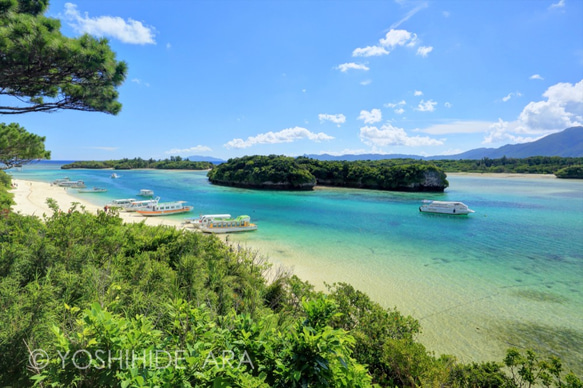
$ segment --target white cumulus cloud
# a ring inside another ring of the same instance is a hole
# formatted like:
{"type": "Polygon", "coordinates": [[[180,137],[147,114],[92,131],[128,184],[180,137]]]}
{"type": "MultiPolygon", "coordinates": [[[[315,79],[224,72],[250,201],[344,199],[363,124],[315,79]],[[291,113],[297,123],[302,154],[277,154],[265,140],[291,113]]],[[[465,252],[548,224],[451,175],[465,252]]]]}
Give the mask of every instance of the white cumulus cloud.
{"type": "Polygon", "coordinates": [[[384,104],[385,107],[392,108],[396,114],[403,114],[405,111],[403,107],[406,105],[406,101],[404,100],[402,100],[397,103],[388,103],[384,104]]]}
{"type": "Polygon", "coordinates": [[[576,84],[566,83],[558,83],[548,88],[542,95],[547,98],[545,101],[531,102],[524,108],[519,117],[519,125],[516,130],[529,134],[560,130],[570,127],[583,125],[583,79],[576,84]]]}
{"type": "Polygon", "coordinates": [[[414,92],[414,96],[419,96],[423,95],[423,92],[421,91],[415,90],[414,92]]]}
{"type": "Polygon", "coordinates": [[[205,152],[212,151],[211,147],[201,145],[197,145],[189,148],[182,148],[184,149],[175,148],[168,151],[165,151],[165,154],[169,154],[176,155],[189,153],[200,152],[205,152]]]}
{"type": "Polygon", "coordinates": [[[433,49],[433,47],[429,46],[420,46],[417,50],[417,55],[419,55],[423,57],[427,57],[427,56],[433,49]]]}
{"type": "Polygon", "coordinates": [[[385,38],[380,39],[380,43],[383,47],[391,49],[397,46],[403,46],[407,44],[411,44],[412,41],[416,40],[416,35],[406,30],[398,30],[392,29],[386,33],[385,38]]]}
{"type": "Polygon", "coordinates": [[[351,63],[345,63],[337,66],[336,69],[340,70],[342,72],[346,72],[351,69],[368,71],[369,67],[363,64],[351,63]]]}
{"type": "Polygon", "coordinates": [[[437,102],[430,100],[427,101],[421,100],[416,110],[423,112],[433,112],[435,109],[436,104],[437,106],[437,102]]]}
{"type": "Polygon", "coordinates": [[[560,83],[550,86],[542,95],[547,99],[540,101],[532,101],[525,106],[516,121],[506,122],[500,119],[496,123],[492,124],[482,143],[519,142],[531,141],[554,132],[560,131],[570,127],[583,125],[583,80],[575,84],[567,83],[560,83]]]}
{"type": "Polygon", "coordinates": [[[346,119],[346,117],[342,114],[319,114],[318,117],[321,123],[325,121],[329,121],[334,123],[338,125],[345,123],[346,119]]]}
{"type": "Polygon", "coordinates": [[[257,144],[265,144],[288,143],[303,139],[308,139],[317,142],[325,140],[331,140],[335,138],[322,132],[314,133],[305,128],[299,127],[295,127],[282,130],[278,132],[270,132],[259,134],[256,136],[249,137],[245,140],[238,138],[232,140],[226,143],[224,146],[229,149],[234,148],[247,148],[257,144]]]}
{"type": "Polygon", "coordinates": [[[512,132],[515,132],[515,127],[513,123],[506,122],[500,119],[495,123],[490,125],[489,130],[482,143],[484,144],[499,143],[521,143],[534,141],[543,136],[533,137],[526,137],[513,134],[512,132]]]}
{"type": "Polygon", "coordinates": [[[537,74],[533,74],[533,75],[529,77],[529,79],[544,80],[544,79],[541,75],[537,74]]]}
{"type": "Polygon", "coordinates": [[[382,121],[382,114],[380,110],[381,109],[372,109],[370,112],[362,109],[358,118],[359,119],[364,121],[364,123],[369,124],[370,124],[382,121]]]}
{"type": "Polygon", "coordinates": [[[389,50],[388,52],[385,48],[378,46],[366,46],[368,47],[361,48],[357,48],[353,51],[352,56],[355,57],[362,57],[379,56],[389,54],[389,50]]]}
{"type": "Polygon", "coordinates": [[[360,138],[362,142],[370,146],[376,147],[391,146],[408,146],[412,147],[421,146],[433,146],[442,145],[443,141],[424,136],[408,136],[404,129],[395,127],[389,124],[384,124],[380,129],[374,126],[366,126],[360,128],[360,138]]]}
{"type": "Polygon", "coordinates": [[[64,18],[68,23],[72,27],[79,33],[87,33],[94,36],[103,37],[110,37],[131,44],[155,44],[154,35],[154,27],[143,26],[142,22],[131,19],[125,20],[119,17],[107,16],[91,17],[86,13],[82,15],[77,8],[77,5],[70,3],[65,3],[65,13],[64,18]]]}

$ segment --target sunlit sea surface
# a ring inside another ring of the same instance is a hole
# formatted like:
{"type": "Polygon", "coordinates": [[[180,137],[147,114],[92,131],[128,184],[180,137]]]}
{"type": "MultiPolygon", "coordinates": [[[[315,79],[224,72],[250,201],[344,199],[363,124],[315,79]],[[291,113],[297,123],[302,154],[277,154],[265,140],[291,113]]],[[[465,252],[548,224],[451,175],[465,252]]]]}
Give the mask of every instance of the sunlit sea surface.
{"type": "Polygon", "coordinates": [[[323,283],[346,282],[365,292],[385,307],[393,307],[420,320],[424,331],[418,340],[437,354],[453,354],[463,361],[501,360],[508,347],[533,348],[541,352],[558,355],[580,375],[583,371],[583,181],[531,177],[507,178],[456,175],[447,177],[451,185],[444,194],[402,193],[320,187],[310,192],[288,192],[258,191],[217,186],[208,183],[205,172],[134,170],[117,172],[121,179],[110,179],[111,170],[59,170],[59,163],[43,163],[9,171],[14,177],[48,182],[65,176],[85,181],[88,187],[96,186],[107,187],[108,193],[75,195],[101,206],[115,198],[135,198],[140,189],[151,189],[165,201],[184,200],[195,207],[194,215],[214,213],[248,214],[259,227],[257,232],[232,235],[229,240],[258,249],[276,264],[291,267],[297,275],[324,290],[323,283]],[[423,214],[417,209],[423,199],[460,200],[477,212],[466,217],[423,214]]]}

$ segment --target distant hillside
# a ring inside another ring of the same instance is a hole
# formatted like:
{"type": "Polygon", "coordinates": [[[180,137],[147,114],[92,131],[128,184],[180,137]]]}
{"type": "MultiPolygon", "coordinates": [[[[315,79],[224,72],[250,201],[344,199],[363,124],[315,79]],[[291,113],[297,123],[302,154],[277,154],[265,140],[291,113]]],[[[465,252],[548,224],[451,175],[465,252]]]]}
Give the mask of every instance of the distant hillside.
{"type": "Polygon", "coordinates": [[[358,155],[350,154],[341,155],[319,154],[310,154],[304,155],[305,157],[324,161],[345,161],[368,160],[373,160],[396,159],[424,159],[424,157],[416,155],[398,154],[356,154],[358,155]]]}
{"type": "MultiPolygon", "coordinates": [[[[481,159],[485,157],[492,158],[500,158],[505,156],[509,158],[524,158],[534,156],[583,157],[583,127],[571,127],[560,132],[552,134],[533,142],[503,146],[495,149],[491,148],[481,148],[472,150],[459,154],[447,156],[447,159],[481,159]]],[[[444,159],[444,156],[434,156],[427,159],[444,159]]]]}
{"type": "Polygon", "coordinates": [[[188,156],[184,159],[187,159],[191,161],[200,162],[210,162],[216,164],[225,162],[225,160],[220,159],[208,156],[192,155],[194,156],[188,156]]]}
{"type": "Polygon", "coordinates": [[[533,142],[503,146],[499,148],[479,148],[470,150],[459,154],[451,155],[439,155],[427,157],[415,155],[393,154],[377,154],[343,155],[335,156],[327,154],[316,155],[314,154],[304,156],[311,158],[326,161],[333,160],[344,160],[348,161],[359,160],[375,160],[404,158],[428,160],[445,160],[472,159],[479,160],[486,157],[492,159],[505,157],[510,158],[524,158],[534,156],[583,157],[583,127],[571,127],[560,132],[552,134],[533,142]]]}

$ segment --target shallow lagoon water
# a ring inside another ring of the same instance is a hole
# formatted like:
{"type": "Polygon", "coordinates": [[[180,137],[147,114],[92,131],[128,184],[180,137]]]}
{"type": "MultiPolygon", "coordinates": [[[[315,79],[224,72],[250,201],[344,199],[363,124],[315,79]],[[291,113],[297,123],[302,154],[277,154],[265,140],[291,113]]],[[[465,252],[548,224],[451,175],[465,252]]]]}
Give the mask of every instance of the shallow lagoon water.
{"type": "Polygon", "coordinates": [[[509,346],[530,347],[548,354],[557,354],[579,373],[583,371],[583,181],[528,177],[515,178],[449,175],[450,186],[444,194],[401,193],[331,188],[319,188],[311,192],[278,192],[249,190],[209,185],[204,172],[135,170],[118,172],[120,179],[110,179],[111,171],[81,170],[60,171],[57,164],[42,163],[11,172],[16,178],[49,181],[65,176],[84,180],[88,186],[103,186],[110,190],[104,194],[74,194],[101,206],[111,199],[134,197],[142,187],[151,189],[165,201],[184,200],[195,207],[195,215],[213,213],[247,214],[260,226],[257,232],[230,236],[230,240],[258,249],[275,263],[291,267],[297,275],[323,289],[323,282],[349,282],[386,307],[393,307],[420,320],[424,331],[419,339],[432,351],[454,355],[464,361],[501,360],[509,346]],[[422,199],[460,200],[477,212],[466,217],[423,214],[417,210],[422,199]]]}

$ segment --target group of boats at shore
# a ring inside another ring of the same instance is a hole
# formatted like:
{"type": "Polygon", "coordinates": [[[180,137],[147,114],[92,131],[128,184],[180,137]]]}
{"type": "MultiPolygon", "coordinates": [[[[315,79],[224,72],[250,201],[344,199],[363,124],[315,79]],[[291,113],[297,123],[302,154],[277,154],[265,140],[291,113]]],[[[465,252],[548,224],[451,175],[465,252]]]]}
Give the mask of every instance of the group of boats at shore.
{"type": "MultiPolygon", "coordinates": [[[[112,209],[117,209],[121,211],[134,212],[146,217],[171,215],[192,212],[193,206],[185,205],[185,201],[163,202],[159,202],[160,197],[144,200],[137,200],[132,198],[126,199],[116,199],[106,205],[105,210],[112,209]]],[[[185,218],[183,224],[184,226],[190,225],[203,232],[216,234],[241,232],[257,230],[257,225],[251,222],[250,217],[246,215],[242,215],[234,218],[229,214],[213,214],[209,215],[203,215],[193,218],[185,218]]]]}
{"type": "MultiPolygon", "coordinates": [[[[172,215],[186,213],[193,211],[193,206],[185,205],[186,201],[159,202],[160,197],[154,197],[154,191],[147,189],[142,189],[137,195],[149,199],[139,200],[132,198],[113,200],[105,206],[103,210],[115,209],[128,212],[134,212],[147,217],[172,215]]],[[[182,225],[190,225],[206,233],[231,233],[257,230],[257,224],[251,223],[250,216],[242,215],[234,218],[229,214],[208,214],[193,218],[186,218],[182,225]]],[[[475,212],[463,203],[456,201],[446,201],[424,200],[419,208],[419,212],[454,215],[467,215],[475,212]]],[[[106,189],[95,187],[91,189],[87,189],[83,181],[72,181],[68,177],[56,180],[51,184],[67,188],[77,188],[79,193],[90,192],[106,192],[106,189]]],[[[111,178],[116,179],[120,177],[113,173],[111,178]]]]}
{"type": "MultiPolygon", "coordinates": [[[[185,205],[186,201],[160,202],[160,197],[154,197],[154,191],[147,189],[141,189],[137,196],[144,197],[143,201],[134,198],[118,199],[114,199],[103,207],[105,211],[112,209],[127,212],[134,212],[146,217],[161,216],[165,216],[192,212],[193,206],[185,205]]],[[[257,230],[257,225],[251,222],[250,217],[246,215],[242,215],[234,218],[229,214],[213,214],[209,215],[202,215],[196,218],[185,218],[183,225],[190,225],[203,232],[212,233],[231,233],[257,230]]],[[[87,189],[83,181],[73,181],[68,177],[56,180],[51,184],[66,188],[76,188],[79,193],[100,192],[105,192],[108,190],[95,187],[91,189],[87,189]]],[[[120,178],[112,175],[112,179],[120,178]]]]}

